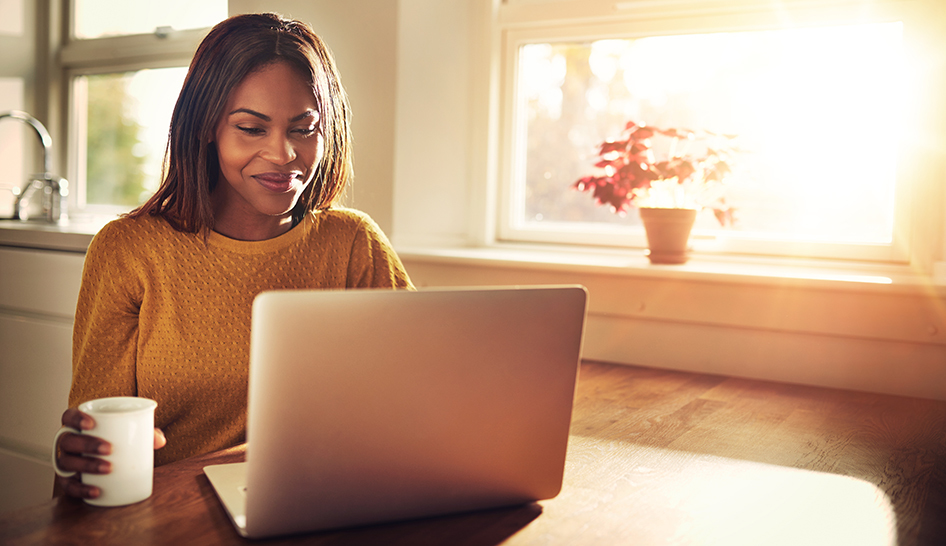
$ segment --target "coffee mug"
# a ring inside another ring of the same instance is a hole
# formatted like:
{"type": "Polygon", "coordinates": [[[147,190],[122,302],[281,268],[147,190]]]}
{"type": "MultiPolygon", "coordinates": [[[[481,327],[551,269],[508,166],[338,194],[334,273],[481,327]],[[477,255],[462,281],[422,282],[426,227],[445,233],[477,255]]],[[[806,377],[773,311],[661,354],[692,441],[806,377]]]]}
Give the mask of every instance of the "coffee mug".
{"type": "Polygon", "coordinates": [[[107,441],[111,444],[111,455],[96,455],[111,463],[111,473],[102,475],[83,473],[81,477],[83,484],[98,486],[102,494],[96,499],[85,499],[86,503],[97,506],[119,506],[131,504],[147,499],[152,493],[154,457],[154,413],[157,403],[150,399],[134,397],[113,397],[90,400],[79,405],[77,409],[95,419],[95,427],[87,432],[64,426],[57,433],[54,439],[53,467],[58,475],[69,478],[76,473],[65,471],[58,467],[55,453],[59,436],[67,432],[91,435],[107,441]]]}

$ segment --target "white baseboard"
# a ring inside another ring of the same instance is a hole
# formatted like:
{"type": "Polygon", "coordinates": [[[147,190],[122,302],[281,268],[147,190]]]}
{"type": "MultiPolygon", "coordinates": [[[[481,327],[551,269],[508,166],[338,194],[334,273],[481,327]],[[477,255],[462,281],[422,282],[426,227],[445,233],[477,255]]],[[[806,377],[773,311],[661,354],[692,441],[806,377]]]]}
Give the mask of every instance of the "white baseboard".
{"type": "Polygon", "coordinates": [[[911,343],[676,323],[619,317],[590,315],[587,320],[583,356],[587,359],[675,370],[724,375],[916,397],[946,400],[946,347],[934,344],[911,343]]]}

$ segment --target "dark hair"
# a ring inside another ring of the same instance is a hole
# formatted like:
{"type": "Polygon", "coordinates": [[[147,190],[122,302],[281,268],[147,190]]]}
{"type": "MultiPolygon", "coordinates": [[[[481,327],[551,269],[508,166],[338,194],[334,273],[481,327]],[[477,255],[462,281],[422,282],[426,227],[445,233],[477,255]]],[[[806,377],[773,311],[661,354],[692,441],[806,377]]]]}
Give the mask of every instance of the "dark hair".
{"type": "Polygon", "coordinates": [[[213,228],[213,211],[209,196],[218,182],[219,166],[213,135],[231,93],[250,73],[277,62],[287,62],[307,79],[315,94],[324,144],[324,154],[309,185],[292,212],[295,223],[312,210],[328,208],[339,197],[352,176],[350,122],[350,108],[333,57],[326,46],[307,24],[269,13],[234,16],[216,25],[197,48],[173,111],[166,153],[165,172],[161,186],[147,202],[129,214],[132,218],[148,214],[164,216],[177,230],[194,233],[213,228]]]}

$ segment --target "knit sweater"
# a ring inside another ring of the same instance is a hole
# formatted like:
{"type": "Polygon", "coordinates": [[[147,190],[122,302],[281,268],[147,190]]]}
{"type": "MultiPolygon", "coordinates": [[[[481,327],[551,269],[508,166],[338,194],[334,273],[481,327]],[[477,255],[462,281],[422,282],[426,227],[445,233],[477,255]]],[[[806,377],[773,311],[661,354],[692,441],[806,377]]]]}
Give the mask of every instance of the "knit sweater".
{"type": "Polygon", "coordinates": [[[154,454],[156,466],[245,442],[251,308],[254,296],[267,289],[391,287],[412,287],[404,268],[380,229],[365,214],[342,208],[308,214],[300,224],[277,238],[254,242],[236,241],[216,233],[190,234],[176,231],[161,217],[124,218],[109,223],[94,238],[87,253],[77,307],[73,339],[73,375],[69,401],[70,408],[90,399],[111,396],[140,396],[156,400],[155,426],[164,430],[168,445],[154,454]]]}

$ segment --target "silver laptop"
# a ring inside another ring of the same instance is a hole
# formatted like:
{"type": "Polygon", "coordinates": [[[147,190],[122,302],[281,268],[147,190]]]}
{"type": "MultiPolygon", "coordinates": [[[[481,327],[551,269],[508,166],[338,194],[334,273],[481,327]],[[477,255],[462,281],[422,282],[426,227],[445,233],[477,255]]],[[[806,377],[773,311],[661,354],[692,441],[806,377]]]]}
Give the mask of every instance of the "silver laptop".
{"type": "Polygon", "coordinates": [[[204,470],[241,535],[256,538],[369,524],[520,504],[554,497],[561,489],[586,305],[586,290],[580,286],[552,287],[326,291],[292,290],[265,292],[255,299],[252,322],[246,463],[208,466],[204,470]]]}

